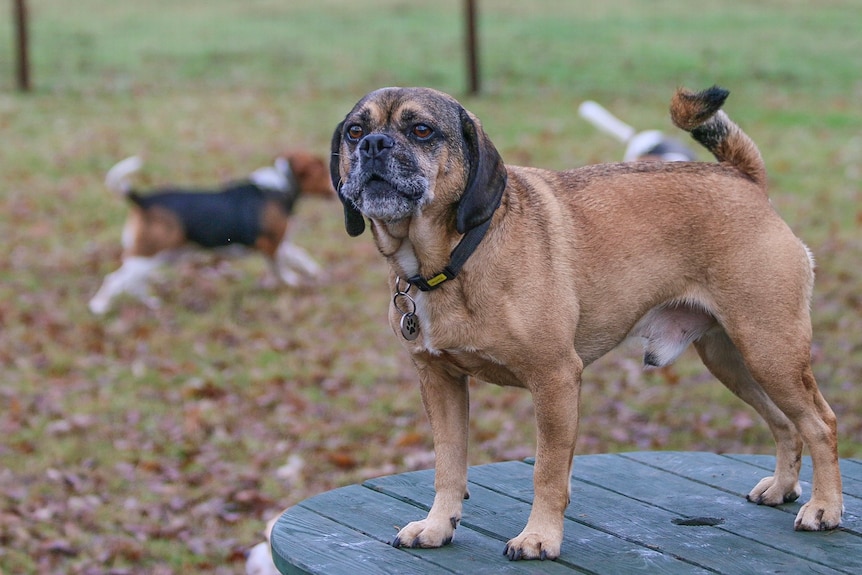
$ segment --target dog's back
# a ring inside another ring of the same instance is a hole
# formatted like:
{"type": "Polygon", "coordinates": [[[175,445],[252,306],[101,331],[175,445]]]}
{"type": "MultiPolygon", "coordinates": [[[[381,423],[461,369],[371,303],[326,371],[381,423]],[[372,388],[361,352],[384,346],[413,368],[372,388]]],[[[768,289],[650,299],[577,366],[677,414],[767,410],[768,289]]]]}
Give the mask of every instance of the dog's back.
{"type": "Polygon", "coordinates": [[[254,246],[261,232],[261,216],[267,204],[277,206],[285,216],[292,214],[299,193],[299,185],[290,170],[287,160],[279,158],[274,167],[262,168],[252,173],[249,179],[230,183],[218,190],[166,187],[142,193],[134,189],[130,178],[141,169],[143,162],[139,156],[132,156],[115,164],[106,174],[105,184],[113,192],[122,196],[146,213],[158,212],[179,227],[187,240],[206,248],[234,245],[254,246]]]}
{"type": "Polygon", "coordinates": [[[238,244],[248,246],[254,246],[261,229],[260,217],[267,199],[264,191],[250,183],[239,183],[219,192],[213,192],[178,190],[163,190],[148,194],[129,193],[128,198],[143,210],[161,210],[172,213],[179,221],[188,240],[203,247],[218,247],[238,244]]]}

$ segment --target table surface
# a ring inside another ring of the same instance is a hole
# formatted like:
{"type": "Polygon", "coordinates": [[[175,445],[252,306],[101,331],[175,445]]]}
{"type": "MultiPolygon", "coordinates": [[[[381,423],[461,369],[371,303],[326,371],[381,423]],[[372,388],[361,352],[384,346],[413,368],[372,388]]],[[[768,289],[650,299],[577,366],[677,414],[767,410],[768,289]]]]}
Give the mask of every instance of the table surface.
{"type": "MultiPolygon", "coordinates": [[[[565,514],[565,534],[560,558],[556,561],[508,561],[502,554],[506,541],[520,532],[528,516],[533,494],[531,461],[514,461],[471,467],[469,473],[470,499],[465,501],[462,521],[451,544],[439,549],[397,549],[388,545],[401,525],[423,518],[433,500],[433,470],[381,477],[309,498],[284,512],[274,527],[271,538],[274,562],[282,573],[368,574],[445,573],[586,573],[619,575],[629,573],[725,573],[729,575],[779,573],[862,574],[862,460],[841,459],[846,509],[841,529],[817,533],[794,532],[793,521],[801,503],[795,502],[772,508],[746,502],[745,495],[761,477],[772,474],[774,457],[756,455],[721,455],[693,452],[637,452],[576,457],[572,477],[572,501],[565,514]]],[[[803,503],[810,495],[811,459],[805,458],[802,471],[803,503]]]]}

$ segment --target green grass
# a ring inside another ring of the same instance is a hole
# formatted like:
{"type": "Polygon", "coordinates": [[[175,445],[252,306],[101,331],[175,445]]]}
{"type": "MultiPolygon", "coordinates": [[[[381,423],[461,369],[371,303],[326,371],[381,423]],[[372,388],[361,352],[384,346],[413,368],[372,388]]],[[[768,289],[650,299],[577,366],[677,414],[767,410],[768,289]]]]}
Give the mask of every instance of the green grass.
{"type": "MultiPolygon", "coordinates": [[[[411,365],[386,323],[386,268],[369,237],[347,238],[338,203],[309,200],[300,205],[296,238],[326,268],[327,280],[316,289],[274,290],[259,286],[266,268],[259,258],[230,261],[198,256],[169,270],[155,288],[165,305],[155,313],[128,299],[104,319],[91,317],[85,303],[120,259],[119,236],[126,208],[101,185],[105,170],[124,156],[141,152],[147,159],[140,183],[210,183],[241,176],[286,148],[306,148],[326,156],[332,129],[361,95],[383,85],[428,85],[453,93],[478,115],[507,162],[557,168],[619,159],[623,148],[576,116],[579,101],[594,98],[633,126],[674,132],[666,115],[674,87],[702,88],[717,82],[733,92],[725,108],[761,147],[772,183],[772,202],[818,257],[814,306],[814,372],[839,418],[841,456],[862,458],[862,301],[860,297],[862,117],[859,113],[862,5],[855,1],[756,1],[698,6],[680,0],[597,2],[498,0],[480,3],[482,95],[466,97],[460,2],[221,0],[153,1],[136,5],[102,0],[30,0],[34,92],[16,94],[11,58],[0,57],[0,234],[0,408],[0,573],[242,573],[243,551],[260,540],[264,521],[285,507],[323,490],[371,477],[429,465],[432,448],[411,365]]],[[[663,449],[769,453],[773,448],[766,425],[707,374],[691,352],[666,371],[643,372],[637,346],[627,346],[591,366],[585,375],[579,453],[663,449]]],[[[528,393],[474,384],[471,464],[532,455],[535,439],[528,393]]],[[[7,19],[0,23],[0,46],[12,46],[12,30],[7,19]]]]}

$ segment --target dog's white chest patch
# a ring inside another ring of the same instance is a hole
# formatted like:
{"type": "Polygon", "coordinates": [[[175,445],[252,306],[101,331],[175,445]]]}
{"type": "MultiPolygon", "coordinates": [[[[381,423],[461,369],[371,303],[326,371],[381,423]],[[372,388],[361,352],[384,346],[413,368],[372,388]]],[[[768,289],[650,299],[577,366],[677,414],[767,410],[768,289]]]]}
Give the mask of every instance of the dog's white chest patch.
{"type": "Polygon", "coordinates": [[[424,293],[420,292],[415,294],[414,299],[416,302],[416,313],[420,329],[420,339],[425,350],[435,355],[441,352],[433,346],[430,335],[432,331],[431,319],[429,316],[427,308],[427,299],[424,293]]]}
{"type": "Polygon", "coordinates": [[[413,246],[409,239],[405,238],[394,255],[395,260],[403,271],[406,277],[410,277],[416,275],[418,272],[418,263],[413,246]]]}

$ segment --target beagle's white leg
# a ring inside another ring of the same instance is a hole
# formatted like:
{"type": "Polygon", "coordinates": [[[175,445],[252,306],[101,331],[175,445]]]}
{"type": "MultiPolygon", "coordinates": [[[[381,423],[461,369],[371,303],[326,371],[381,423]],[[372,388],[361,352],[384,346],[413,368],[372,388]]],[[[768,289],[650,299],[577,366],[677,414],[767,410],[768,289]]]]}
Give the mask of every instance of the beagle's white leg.
{"type": "Polygon", "coordinates": [[[150,294],[148,288],[148,277],[163,263],[159,258],[132,256],[124,259],[121,267],[106,276],[99,290],[89,302],[89,308],[92,313],[99,315],[106,313],[110,309],[113,299],[123,292],[128,293],[136,297],[153,310],[160,306],[158,298],[150,294]]]}
{"type": "Polygon", "coordinates": [[[296,286],[300,284],[303,276],[312,279],[319,278],[321,271],[320,267],[308,253],[303,249],[284,239],[280,244],[277,252],[274,264],[275,272],[278,278],[286,284],[292,286],[296,286]]]}

